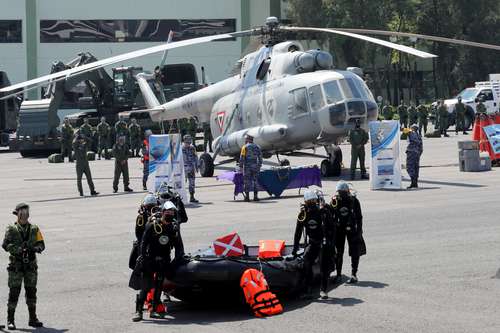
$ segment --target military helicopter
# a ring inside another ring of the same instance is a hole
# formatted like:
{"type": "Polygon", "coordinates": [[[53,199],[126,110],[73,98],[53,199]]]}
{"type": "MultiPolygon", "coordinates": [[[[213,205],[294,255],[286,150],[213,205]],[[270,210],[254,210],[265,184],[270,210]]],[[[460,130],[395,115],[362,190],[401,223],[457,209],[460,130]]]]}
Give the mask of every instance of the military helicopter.
{"type": "MultiPolygon", "coordinates": [[[[282,154],[293,154],[305,148],[325,147],[328,157],[321,162],[321,172],[323,176],[339,176],[341,171],[342,153],[338,146],[358,119],[365,129],[369,121],[376,120],[378,113],[378,108],[373,96],[361,77],[362,72],[360,68],[334,69],[332,54],[321,50],[304,50],[302,44],[293,39],[298,32],[330,33],[363,40],[423,58],[431,58],[437,56],[410,47],[338,29],[282,26],[276,17],[268,17],[264,26],[249,30],[192,39],[160,45],[101,60],[73,69],[55,73],[0,89],[0,92],[10,92],[20,88],[28,90],[50,81],[56,81],[126,60],[172,49],[221,39],[248,36],[260,36],[263,45],[260,49],[247,55],[237,62],[237,72],[229,78],[164,104],[160,104],[153,90],[146,83],[140,86],[153,121],[161,121],[195,117],[202,122],[210,122],[215,152],[213,156],[207,153],[200,155],[200,174],[206,177],[213,176],[215,156],[219,155],[237,158],[247,134],[253,136],[256,143],[260,145],[265,157],[282,154]]],[[[378,33],[391,35],[391,32],[370,31],[362,31],[368,34],[378,33]]],[[[414,35],[424,39],[430,36],[414,35]]],[[[446,39],[447,43],[457,40],[446,39]]]]}

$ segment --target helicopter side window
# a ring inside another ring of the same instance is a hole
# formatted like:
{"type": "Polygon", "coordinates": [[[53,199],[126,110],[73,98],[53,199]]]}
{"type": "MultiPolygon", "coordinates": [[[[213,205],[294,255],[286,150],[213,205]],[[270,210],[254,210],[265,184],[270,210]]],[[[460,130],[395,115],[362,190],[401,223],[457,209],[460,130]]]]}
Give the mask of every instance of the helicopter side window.
{"type": "Polygon", "coordinates": [[[306,88],[299,88],[294,90],[290,91],[291,97],[291,104],[289,108],[290,108],[292,112],[292,116],[295,117],[302,115],[307,114],[308,110],[307,105],[307,101],[306,88]]]}
{"type": "Polygon", "coordinates": [[[324,89],[326,97],[326,101],[328,105],[335,104],[343,100],[343,97],[341,93],[337,82],[335,81],[331,81],[323,84],[324,89]]]}
{"type": "Polygon", "coordinates": [[[269,56],[268,58],[264,59],[260,65],[257,72],[256,77],[259,80],[263,80],[266,76],[270,67],[271,59],[269,56]]]}
{"type": "Polygon", "coordinates": [[[323,96],[322,91],[320,85],[316,85],[314,86],[313,86],[308,89],[309,93],[309,100],[310,102],[311,110],[316,111],[320,109],[325,105],[323,96]]]}

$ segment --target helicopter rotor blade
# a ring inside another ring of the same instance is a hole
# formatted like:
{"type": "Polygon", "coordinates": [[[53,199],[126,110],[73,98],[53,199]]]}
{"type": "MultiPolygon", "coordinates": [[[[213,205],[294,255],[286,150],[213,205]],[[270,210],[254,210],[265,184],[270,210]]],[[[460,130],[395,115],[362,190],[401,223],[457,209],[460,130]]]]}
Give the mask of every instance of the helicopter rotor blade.
{"type": "Polygon", "coordinates": [[[475,42],[457,39],[435,36],[425,35],[412,33],[400,32],[378,30],[362,29],[348,29],[340,28],[335,30],[337,30],[354,33],[387,36],[406,37],[410,38],[411,37],[420,39],[454,44],[483,48],[496,50],[500,50],[500,46],[496,45],[475,42]]]}
{"type": "Polygon", "coordinates": [[[87,64],[71,69],[65,70],[33,79],[6,87],[0,89],[0,92],[8,93],[21,88],[30,87],[30,89],[43,85],[50,81],[63,79],[74,76],[113,64],[140,57],[172,49],[205,43],[216,40],[246,36],[255,34],[255,30],[248,30],[230,33],[208,36],[174,42],[155,46],[126,53],[87,64]]]}
{"type": "Polygon", "coordinates": [[[279,29],[287,31],[305,31],[322,32],[336,34],[354,38],[362,40],[376,44],[410,54],[423,58],[432,58],[437,57],[436,55],[422,51],[403,45],[397,44],[383,40],[350,32],[334,29],[324,28],[302,27],[283,26],[279,29]]]}

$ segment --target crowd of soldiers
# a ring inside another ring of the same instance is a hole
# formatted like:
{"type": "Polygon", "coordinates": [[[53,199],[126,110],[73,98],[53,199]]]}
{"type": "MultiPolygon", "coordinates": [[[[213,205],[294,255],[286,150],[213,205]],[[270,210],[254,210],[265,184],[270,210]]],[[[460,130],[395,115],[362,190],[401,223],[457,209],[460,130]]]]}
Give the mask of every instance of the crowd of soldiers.
{"type": "MultiPolygon", "coordinates": [[[[143,130],[135,118],[131,118],[131,123],[127,124],[122,116],[112,127],[103,116],[100,122],[94,129],[89,123],[89,119],[85,118],[82,125],[75,131],[66,117],[61,128],[61,153],[63,161],[67,155],[69,162],[76,160],[77,186],[80,196],[84,196],[81,177],[85,174],[92,197],[99,194],[95,189],[88,161],[89,157],[88,151],[97,151],[97,159],[114,157],[115,163],[113,185],[113,193],[117,192],[120,178],[122,178],[124,191],[131,192],[128,162],[129,157],[140,157],[143,164],[143,189],[147,191],[147,180],[149,173],[149,137],[153,132],[149,129],[143,130]]],[[[195,143],[197,124],[196,119],[181,119],[168,125],[168,131],[171,133],[179,130],[183,141],[182,149],[185,171],[189,186],[190,202],[199,203],[195,196],[195,175],[198,171],[198,161],[195,143]]],[[[204,151],[212,151],[212,137],[209,125],[204,125],[204,151]]]]}
{"type": "MultiPolygon", "coordinates": [[[[418,130],[420,135],[427,133],[429,118],[433,113],[436,131],[441,136],[445,137],[449,136],[447,132],[450,125],[450,113],[443,100],[438,100],[436,104],[430,108],[423,104],[416,106],[412,101],[408,107],[402,99],[400,104],[394,108],[387,103],[382,107],[381,116],[387,120],[393,120],[394,114],[398,114],[401,129],[408,128],[412,125],[418,125],[418,130]],[[392,111],[396,108],[396,112],[392,111]]],[[[458,97],[458,101],[455,105],[453,111],[453,115],[455,119],[455,133],[458,134],[461,130],[464,135],[468,134],[466,126],[467,109],[465,105],[462,101],[461,97],[458,97]]],[[[486,113],[486,108],[483,104],[484,100],[478,98],[476,106],[477,113],[486,113]]]]}
{"type": "Polygon", "coordinates": [[[90,124],[88,118],[84,118],[83,123],[76,131],[71,125],[68,118],[65,118],[64,122],[61,128],[61,153],[63,160],[67,156],[70,163],[76,161],[77,186],[80,196],[84,196],[82,184],[82,176],[85,175],[92,196],[100,194],[95,189],[88,161],[88,151],[97,151],[97,159],[105,158],[110,160],[111,154],[115,159],[115,170],[113,184],[113,190],[115,194],[118,190],[118,183],[121,176],[123,178],[124,192],[130,192],[134,191],[129,187],[129,179],[128,160],[129,156],[134,157],[140,157],[139,153],[143,144],[142,138],[143,134],[141,127],[133,117],[129,126],[121,116],[119,120],[113,127],[109,124],[103,116],[95,129],[90,124]]]}

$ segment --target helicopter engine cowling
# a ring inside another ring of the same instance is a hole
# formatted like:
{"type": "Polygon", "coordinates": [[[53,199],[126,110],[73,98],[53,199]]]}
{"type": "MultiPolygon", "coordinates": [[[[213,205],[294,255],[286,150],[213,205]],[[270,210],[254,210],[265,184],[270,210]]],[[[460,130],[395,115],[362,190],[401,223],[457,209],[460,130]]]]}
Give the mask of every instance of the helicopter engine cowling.
{"type": "Polygon", "coordinates": [[[238,131],[225,136],[220,136],[215,139],[213,143],[213,147],[220,145],[219,151],[221,155],[226,155],[233,156],[239,154],[243,145],[245,144],[246,135],[250,135],[254,138],[254,142],[259,145],[262,149],[271,150],[274,144],[286,136],[288,127],[286,125],[278,124],[274,124],[270,125],[259,126],[241,130],[238,131]]]}

